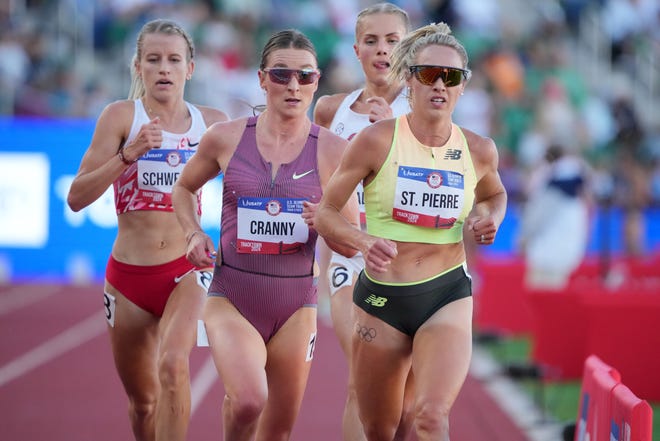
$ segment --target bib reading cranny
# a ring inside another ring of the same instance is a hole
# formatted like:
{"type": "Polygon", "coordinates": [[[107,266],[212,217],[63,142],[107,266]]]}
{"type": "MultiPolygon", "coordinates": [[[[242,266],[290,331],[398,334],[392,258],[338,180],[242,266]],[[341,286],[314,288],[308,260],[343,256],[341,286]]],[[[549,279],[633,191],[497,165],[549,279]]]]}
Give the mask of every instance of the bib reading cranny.
{"type": "Polygon", "coordinates": [[[476,185],[476,176],[467,142],[461,129],[453,123],[451,134],[446,144],[439,147],[429,147],[420,143],[411,133],[406,116],[397,117],[392,144],[386,159],[373,181],[365,187],[365,206],[368,232],[379,237],[405,242],[419,242],[440,244],[461,242],[463,222],[474,204],[474,189],[476,185]]]}
{"type": "Polygon", "coordinates": [[[305,223],[302,217],[303,203],[304,199],[282,198],[267,198],[239,197],[237,205],[237,252],[242,253],[275,254],[285,254],[296,251],[301,248],[303,244],[307,242],[309,235],[309,228],[305,223]]]}

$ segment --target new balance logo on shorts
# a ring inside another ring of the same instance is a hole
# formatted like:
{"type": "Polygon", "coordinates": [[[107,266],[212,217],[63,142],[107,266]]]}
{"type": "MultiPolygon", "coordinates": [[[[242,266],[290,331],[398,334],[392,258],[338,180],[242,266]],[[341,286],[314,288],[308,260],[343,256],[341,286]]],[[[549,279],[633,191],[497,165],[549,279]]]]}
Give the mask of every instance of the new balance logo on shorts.
{"type": "Polygon", "coordinates": [[[387,298],[383,297],[376,296],[372,294],[366,300],[365,298],[365,302],[372,305],[372,306],[379,307],[383,307],[387,301],[387,298]]]}

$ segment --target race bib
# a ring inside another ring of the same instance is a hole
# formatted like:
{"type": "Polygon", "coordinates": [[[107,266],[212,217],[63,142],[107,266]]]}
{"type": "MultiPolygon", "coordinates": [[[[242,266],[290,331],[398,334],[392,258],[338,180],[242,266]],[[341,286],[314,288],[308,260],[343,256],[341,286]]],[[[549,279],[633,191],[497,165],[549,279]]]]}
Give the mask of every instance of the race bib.
{"type": "Polygon", "coordinates": [[[364,200],[364,188],[362,182],[359,182],[356,188],[356,192],[358,200],[360,223],[362,227],[366,227],[366,212],[364,200]]]}
{"type": "Polygon", "coordinates": [[[316,332],[310,334],[307,351],[306,353],[306,357],[305,361],[308,362],[312,361],[315,347],[316,343],[317,334],[316,335],[316,332]]]}
{"type": "Polygon", "coordinates": [[[462,212],[464,201],[464,176],[459,173],[452,171],[400,166],[398,172],[392,216],[396,221],[429,228],[447,229],[452,227],[462,212]]]}
{"type": "Polygon", "coordinates": [[[104,306],[105,316],[108,323],[111,327],[114,327],[116,306],[116,298],[112,295],[104,291],[103,298],[104,302],[104,306]]]}
{"type": "Polygon", "coordinates": [[[188,160],[195,152],[191,150],[175,150],[153,149],[140,158],[138,162],[138,188],[144,200],[158,204],[169,204],[169,198],[174,184],[178,178],[188,160]]]}
{"type": "Polygon", "coordinates": [[[239,197],[237,205],[238,209],[237,216],[237,253],[266,254],[283,254],[294,253],[309,239],[309,228],[305,223],[301,215],[303,210],[303,199],[285,198],[263,198],[239,197]]]}
{"type": "Polygon", "coordinates": [[[197,323],[196,346],[201,347],[208,347],[209,343],[208,336],[206,332],[205,324],[202,319],[197,319],[197,323]]]}

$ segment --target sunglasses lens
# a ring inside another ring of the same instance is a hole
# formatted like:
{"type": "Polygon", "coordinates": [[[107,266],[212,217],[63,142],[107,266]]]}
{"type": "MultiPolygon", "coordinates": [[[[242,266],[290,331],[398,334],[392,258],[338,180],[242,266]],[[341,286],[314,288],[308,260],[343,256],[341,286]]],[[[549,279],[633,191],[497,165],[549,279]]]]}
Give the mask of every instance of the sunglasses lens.
{"type": "Polygon", "coordinates": [[[287,69],[270,69],[267,71],[271,80],[272,81],[278,84],[287,84],[290,82],[291,78],[295,71],[287,69]]]}
{"type": "Polygon", "coordinates": [[[314,70],[299,70],[279,68],[272,68],[266,70],[271,80],[272,81],[278,84],[288,84],[291,80],[294,73],[299,84],[304,85],[312,84],[319,76],[318,72],[314,70]]]}
{"type": "Polygon", "coordinates": [[[461,83],[463,76],[463,72],[458,69],[451,68],[444,70],[444,77],[442,77],[444,84],[448,87],[453,87],[458,85],[461,83]]]}
{"type": "Polygon", "coordinates": [[[460,84],[464,75],[463,70],[457,68],[434,66],[413,66],[412,69],[419,82],[425,85],[432,85],[439,79],[441,79],[446,87],[453,87],[460,84]]]}
{"type": "Polygon", "coordinates": [[[432,67],[417,67],[414,72],[419,82],[425,85],[431,85],[435,83],[440,76],[440,68],[432,67]]]}
{"type": "Polygon", "coordinates": [[[308,70],[301,70],[297,71],[297,78],[299,83],[303,85],[307,85],[312,83],[316,80],[317,76],[317,72],[316,71],[308,70]]]}

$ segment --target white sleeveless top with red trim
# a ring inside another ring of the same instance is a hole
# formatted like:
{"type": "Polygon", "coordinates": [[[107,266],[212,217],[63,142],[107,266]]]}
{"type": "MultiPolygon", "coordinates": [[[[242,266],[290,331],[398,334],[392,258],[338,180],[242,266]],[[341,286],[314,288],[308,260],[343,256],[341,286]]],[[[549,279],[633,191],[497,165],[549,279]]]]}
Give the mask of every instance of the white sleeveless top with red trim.
{"type": "MultiPolygon", "coordinates": [[[[116,213],[120,214],[131,211],[150,210],[173,212],[171,197],[172,188],[188,160],[196,151],[201,137],[207,129],[202,113],[198,108],[191,104],[186,102],[192,121],[191,125],[187,132],[180,134],[162,131],[163,141],[161,147],[147,152],[127,168],[122,173],[113,184],[116,209],[116,213]]],[[[148,123],[150,119],[145,110],[142,101],[139,99],[134,101],[135,105],[134,117],[129,135],[126,140],[125,145],[135,139],[142,125],[148,123]]],[[[199,211],[201,215],[201,192],[197,193],[199,211]]]]}
{"type": "MultiPolygon", "coordinates": [[[[329,129],[334,133],[349,141],[360,131],[364,128],[372,124],[369,120],[369,114],[358,113],[352,110],[351,106],[355,103],[365,89],[356,89],[345,97],[336,111],[329,129]]],[[[405,87],[390,105],[394,118],[410,112],[410,106],[405,87]]],[[[365,223],[364,189],[361,181],[356,188],[358,200],[361,224],[364,229],[365,223]]]]}

